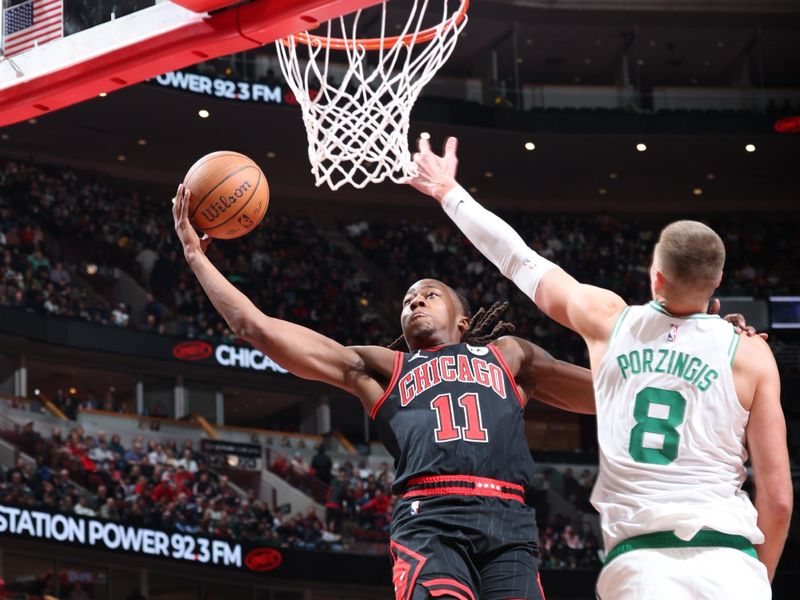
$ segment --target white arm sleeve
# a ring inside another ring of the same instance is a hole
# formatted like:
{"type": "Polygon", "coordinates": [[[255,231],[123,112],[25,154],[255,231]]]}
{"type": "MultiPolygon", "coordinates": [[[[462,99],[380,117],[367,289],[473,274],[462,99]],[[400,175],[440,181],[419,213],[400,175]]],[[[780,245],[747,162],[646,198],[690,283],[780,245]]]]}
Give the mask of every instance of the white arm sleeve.
{"type": "Polygon", "coordinates": [[[500,218],[477,203],[466,190],[458,186],[446,193],[442,201],[442,206],[447,214],[476,248],[524,293],[533,301],[540,281],[544,274],[557,266],[531,249],[513,228],[500,218]]]}

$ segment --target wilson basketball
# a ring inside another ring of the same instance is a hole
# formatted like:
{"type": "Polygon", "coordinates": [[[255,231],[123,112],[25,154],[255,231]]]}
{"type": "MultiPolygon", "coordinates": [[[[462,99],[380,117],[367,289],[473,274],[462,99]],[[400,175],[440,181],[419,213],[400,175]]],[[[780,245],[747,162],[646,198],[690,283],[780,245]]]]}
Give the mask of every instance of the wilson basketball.
{"type": "Polygon", "coordinates": [[[257,164],[248,157],[239,153],[228,151],[219,151],[207,155],[198,160],[189,170],[184,179],[184,184],[191,193],[189,211],[190,220],[197,228],[212,238],[223,239],[237,238],[249,232],[264,218],[269,202],[269,188],[265,176],[257,164]]]}

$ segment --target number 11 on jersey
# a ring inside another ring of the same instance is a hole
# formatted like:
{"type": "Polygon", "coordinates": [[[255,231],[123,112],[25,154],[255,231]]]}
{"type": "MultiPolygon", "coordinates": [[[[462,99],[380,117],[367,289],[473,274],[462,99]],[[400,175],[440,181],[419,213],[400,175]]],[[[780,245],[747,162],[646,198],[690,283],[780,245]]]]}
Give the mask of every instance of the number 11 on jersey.
{"type": "Polygon", "coordinates": [[[442,394],[436,397],[431,403],[431,407],[436,413],[438,426],[434,433],[436,442],[443,443],[462,439],[466,441],[484,443],[488,442],[488,432],[483,426],[479,398],[476,393],[467,393],[458,398],[458,404],[464,411],[466,425],[462,427],[456,424],[455,420],[451,394],[442,394]]]}

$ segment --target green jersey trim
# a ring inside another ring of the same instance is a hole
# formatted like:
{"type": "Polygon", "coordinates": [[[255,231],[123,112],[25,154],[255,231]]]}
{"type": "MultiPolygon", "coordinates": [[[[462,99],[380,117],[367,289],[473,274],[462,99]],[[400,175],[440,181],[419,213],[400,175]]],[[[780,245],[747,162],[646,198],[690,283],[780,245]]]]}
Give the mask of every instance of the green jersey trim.
{"type": "Polygon", "coordinates": [[[728,352],[730,358],[730,365],[732,366],[741,340],[741,336],[734,331],[733,338],[729,347],[728,352]]]}
{"type": "Polygon", "coordinates": [[[609,338],[608,344],[610,346],[618,332],[619,329],[622,323],[630,309],[630,306],[626,306],[626,307],[618,316],[615,324],[609,338]]]}
{"type": "Polygon", "coordinates": [[[675,319],[719,319],[719,315],[711,315],[703,313],[699,313],[683,316],[674,315],[669,312],[660,304],[654,300],[652,300],[647,305],[660,313],[675,319]]]}
{"type": "Polygon", "coordinates": [[[727,534],[711,530],[701,530],[689,541],[682,540],[670,531],[655,532],[629,538],[621,542],[608,552],[604,564],[608,565],[613,559],[623,554],[635,550],[644,549],[704,547],[727,547],[740,550],[754,558],[758,558],[756,551],[751,541],[743,536],[727,534]]]}

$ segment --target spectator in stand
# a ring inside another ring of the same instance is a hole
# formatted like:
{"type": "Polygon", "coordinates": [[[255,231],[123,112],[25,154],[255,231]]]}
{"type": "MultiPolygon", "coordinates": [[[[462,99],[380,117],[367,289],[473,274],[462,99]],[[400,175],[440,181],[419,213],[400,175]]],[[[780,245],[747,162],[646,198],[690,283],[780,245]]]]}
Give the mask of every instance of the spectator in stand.
{"type": "Polygon", "coordinates": [[[297,476],[302,476],[308,473],[308,468],[303,457],[302,453],[298,451],[299,452],[295,452],[289,464],[290,470],[297,476]]]}
{"type": "Polygon", "coordinates": [[[125,453],[123,458],[125,462],[131,464],[135,464],[140,463],[145,454],[142,448],[142,445],[140,441],[136,441],[131,449],[130,449],[125,453]]]}
{"type": "Polygon", "coordinates": [[[158,261],[159,255],[155,250],[148,246],[146,246],[137,254],[135,259],[141,270],[141,281],[147,282],[151,280],[151,274],[156,263],[158,261]]]}
{"type": "Polygon", "coordinates": [[[183,468],[187,471],[192,474],[196,473],[198,470],[198,465],[192,456],[192,450],[186,447],[183,451],[183,455],[181,459],[177,461],[177,466],[183,468]]]}
{"type": "Polygon", "coordinates": [[[79,515],[84,516],[90,516],[88,517],[96,516],[95,510],[91,508],[88,504],[88,499],[82,495],[78,497],[78,501],[74,508],[74,512],[79,515]]]}
{"type": "Polygon", "coordinates": [[[99,408],[99,403],[96,397],[93,389],[89,388],[86,393],[84,400],[80,404],[80,409],[85,410],[95,410],[99,408]]]}
{"type": "Polygon", "coordinates": [[[58,290],[62,292],[68,288],[71,282],[71,277],[61,261],[56,261],[55,266],[50,272],[49,279],[57,288],[58,290]]]}
{"type": "Polygon", "coordinates": [[[20,471],[16,470],[11,472],[9,480],[3,487],[1,494],[4,504],[26,504],[29,498],[32,498],[33,494],[31,489],[24,480],[20,471]]]}
{"type": "Polygon", "coordinates": [[[358,464],[357,476],[358,476],[362,483],[366,483],[370,475],[372,475],[372,470],[367,466],[367,462],[365,460],[361,460],[358,464]]]}
{"type": "Polygon", "coordinates": [[[362,517],[362,523],[366,521],[371,526],[375,528],[379,528],[386,524],[387,517],[391,499],[390,496],[379,490],[375,490],[375,496],[363,504],[359,508],[359,512],[362,517]]]}
{"type": "Polygon", "coordinates": [[[229,478],[225,475],[221,475],[219,478],[218,491],[217,495],[213,500],[220,502],[223,508],[235,508],[238,504],[238,497],[235,491],[229,483],[229,478]]]}
{"type": "Polygon", "coordinates": [[[174,481],[169,473],[165,471],[164,475],[158,483],[154,486],[150,495],[151,499],[156,503],[168,503],[173,501],[177,496],[178,492],[174,481]]]}
{"type": "Polygon", "coordinates": [[[100,508],[98,513],[100,517],[109,520],[118,521],[120,517],[116,504],[115,500],[112,498],[107,498],[100,508]]]}
{"type": "Polygon", "coordinates": [[[110,441],[109,445],[109,449],[113,452],[117,454],[121,457],[125,455],[125,450],[121,442],[121,436],[118,434],[113,434],[110,441]]]}
{"type": "Polygon", "coordinates": [[[216,496],[218,493],[218,487],[210,478],[209,473],[201,473],[193,488],[193,495],[196,497],[210,498],[216,496]]]}
{"type": "Polygon", "coordinates": [[[51,266],[48,258],[43,255],[42,250],[37,246],[34,251],[27,257],[27,261],[31,269],[36,273],[43,269],[49,274],[51,266]]]}
{"type": "Polygon", "coordinates": [[[97,445],[89,451],[89,458],[97,464],[102,466],[106,463],[115,460],[114,453],[109,449],[105,440],[100,440],[97,445]]]}
{"type": "Polygon", "coordinates": [[[164,450],[164,446],[158,443],[152,443],[152,450],[148,453],[147,458],[149,458],[151,464],[156,465],[161,465],[166,464],[167,460],[167,454],[164,450]]]}
{"type": "Polygon", "coordinates": [[[340,467],[337,478],[334,483],[330,488],[329,497],[325,504],[326,510],[326,523],[332,532],[337,533],[341,532],[341,527],[345,512],[351,502],[351,497],[349,479],[345,469],[340,467]]]}
{"type": "Polygon", "coordinates": [[[130,315],[127,307],[125,303],[119,302],[112,312],[112,323],[119,327],[127,327],[130,323],[130,315]]]}
{"type": "Polygon", "coordinates": [[[88,594],[81,583],[76,581],[72,584],[72,588],[66,600],[92,600],[88,594]]]}
{"type": "Polygon", "coordinates": [[[330,485],[332,477],[331,468],[332,470],[332,463],[331,458],[327,454],[323,443],[320,443],[317,447],[317,452],[312,459],[311,464],[311,468],[313,471],[313,475],[322,481],[326,485],[330,485]]]}
{"type": "Polygon", "coordinates": [[[564,470],[563,477],[564,497],[570,502],[574,504],[578,496],[579,484],[575,478],[571,467],[568,467],[564,470]]]}

